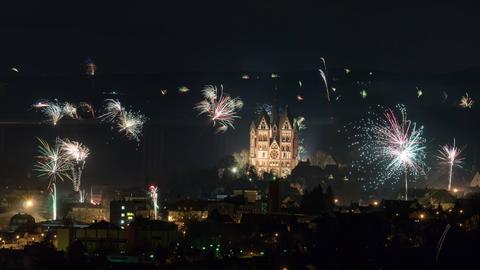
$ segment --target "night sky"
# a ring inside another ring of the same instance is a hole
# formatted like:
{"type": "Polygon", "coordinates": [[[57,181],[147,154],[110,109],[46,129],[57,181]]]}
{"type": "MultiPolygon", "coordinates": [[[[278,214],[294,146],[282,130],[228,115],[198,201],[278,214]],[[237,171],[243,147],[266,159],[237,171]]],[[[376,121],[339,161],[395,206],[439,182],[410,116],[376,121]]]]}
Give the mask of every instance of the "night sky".
{"type": "Polygon", "coordinates": [[[31,4],[10,2],[0,8],[0,29],[2,33],[0,56],[3,65],[20,67],[26,72],[34,74],[76,73],[81,69],[79,65],[85,57],[95,58],[101,73],[153,73],[161,71],[238,71],[242,70],[271,71],[309,70],[317,66],[320,57],[324,57],[332,67],[350,67],[392,71],[423,73],[449,72],[477,66],[480,61],[480,37],[478,33],[478,4],[463,3],[456,1],[416,1],[414,5],[402,2],[395,4],[383,1],[333,1],[329,4],[316,1],[239,1],[234,4],[226,1],[154,1],[158,4],[143,5],[133,1],[111,4],[83,1],[77,3],[49,4],[36,1],[31,4]]]}
{"type": "Polygon", "coordinates": [[[356,120],[372,106],[405,103],[414,119],[425,125],[431,151],[440,144],[450,142],[453,136],[468,146],[469,167],[476,165],[476,137],[479,132],[476,122],[477,108],[467,111],[457,108],[458,99],[468,91],[473,98],[480,99],[478,73],[480,64],[478,25],[479,8],[473,4],[445,3],[436,4],[388,5],[382,1],[361,1],[326,3],[315,1],[251,1],[210,3],[203,1],[171,1],[167,4],[141,5],[132,1],[127,4],[88,3],[53,5],[38,2],[27,5],[13,2],[0,8],[0,115],[2,123],[0,131],[0,149],[3,167],[0,173],[1,181],[6,183],[35,178],[32,172],[37,136],[52,139],[59,136],[83,141],[93,150],[85,171],[85,182],[100,184],[116,183],[129,185],[143,183],[169,181],[168,172],[196,167],[213,166],[221,157],[248,146],[248,126],[253,119],[256,105],[271,102],[275,87],[282,106],[287,104],[294,115],[306,116],[308,129],[303,136],[310,154],[318,150],[331,151],[340,160],[346,160],[346,139],[339,133],[345,124],[356,120]],[[150,118],[140,145],[126,140],[96,120],[64,121],[56,128],[41,123],[42,115],[28,108],[37,100],[57,98],[62,101],[89,102],[100,110],[109,91],[117,91],[125,104],[143,112],[150,118]],[[223,85],[229,94],[242,97],[246,104],[235,129],[223,134],[216,134],[208,121],[191,109],[200,99],[200,91],[205,84],[223,85]],[[317,70],[321,66],[320,57],[325,57],[329,71],[329,85],[338,89],[331,103],[326,102],[325,91],[317,70]],[[86,77],[83,63],[90,57],[99,66],[95,78],[86,77]],[[190,93],[180,94],[175,90],[180,84],[191,87],[190,93]],[[361,99],[358,94],[363,88],[369,91],[368,99],[361,99]],[[426,93],[421,100],[416,97],[417,86],[426,93]],[[252,80],[241,80],[243,73],[251,74],[252,80]],[[281,78],[274,80],[270,77],[271,72],[280,74],[281,78]],[[442,91],[448,91],[449,99],[442,101],[442,91]],[[343,70],[346,66],[353,71],[348,77],[343,70]],[[160,89],[169,89],[166,96],[160,95],[160,89]],[[300,94],[306,98],[300,103],[295,97],[300,94]],[[11,71],[12,66],[19,69],[19,73],[11,71]]]}

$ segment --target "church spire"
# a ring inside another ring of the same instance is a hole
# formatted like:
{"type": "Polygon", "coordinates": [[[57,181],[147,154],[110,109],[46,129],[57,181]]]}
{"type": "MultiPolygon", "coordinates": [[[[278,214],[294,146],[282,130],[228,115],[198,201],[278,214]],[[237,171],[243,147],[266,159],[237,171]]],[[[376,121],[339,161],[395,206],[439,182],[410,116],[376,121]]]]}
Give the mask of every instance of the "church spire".
{"type": "Polygon", "coordinates": [[[273,94],[272,108],[271,117],[271,123],[272,125],[277,124],[278,127],[278,116],[279,112],[278,105],[278,91],[276,83],[275,84],[273,94]]]}

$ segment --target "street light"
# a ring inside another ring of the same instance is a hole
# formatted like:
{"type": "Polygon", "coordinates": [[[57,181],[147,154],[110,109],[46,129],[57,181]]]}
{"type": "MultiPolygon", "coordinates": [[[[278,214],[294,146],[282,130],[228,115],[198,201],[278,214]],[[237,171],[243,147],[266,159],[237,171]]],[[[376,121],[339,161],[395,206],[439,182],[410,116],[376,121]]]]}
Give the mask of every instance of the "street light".
{"type": "Polygon", "coordinates": [[[34,207],[34,201],[31,199],[29,199],[25,201],[24,204],[24,208],[25,208],[27,209],[32,207],[33,205],[34,207]]]}

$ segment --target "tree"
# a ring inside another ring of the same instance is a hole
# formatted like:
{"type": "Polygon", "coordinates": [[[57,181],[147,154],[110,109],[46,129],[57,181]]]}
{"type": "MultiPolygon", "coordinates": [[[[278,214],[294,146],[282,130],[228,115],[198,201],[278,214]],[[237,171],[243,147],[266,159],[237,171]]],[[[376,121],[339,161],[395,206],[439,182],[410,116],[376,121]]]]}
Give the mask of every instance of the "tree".
{"type": "Polygon", "coordinates": [[[304,213],[311,214],[320,214],[323,212],[324,200],[324,196],[323,191],[321,185],[319,185],[310,191],[307,190],[302,198],[301,207],[301,208],[304,213]]]}

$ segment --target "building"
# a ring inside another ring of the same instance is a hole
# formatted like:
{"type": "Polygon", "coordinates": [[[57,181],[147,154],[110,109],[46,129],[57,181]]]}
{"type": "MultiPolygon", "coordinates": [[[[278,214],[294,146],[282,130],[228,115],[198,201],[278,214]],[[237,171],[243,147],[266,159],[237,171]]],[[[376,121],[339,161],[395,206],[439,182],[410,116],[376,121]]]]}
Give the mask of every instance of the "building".
{"type": "Polygon", "coordinates": [[[110,222],[120,227],[120,228],[124,228],[136,217],[148,217],[152,216],[151,211],[147,206],[147,200],[142,198],[137,199],[125,200],[115,200],[110,202],[110,222]]]}
{"type": "Polygon", "coordinates": [[[154,250],[160,248],[167,248],[180,241],[181,239],[181,235],[176,224],[158,220],[151,220],[143,218],[137,218],[127,227],[128,249],[129,253],[137,254],[136,253],[154,250]]]}
{"type": "Polygon", "coordinates": [[[87,253],[96,253],[100,251],[107,252],[118,253],[127,252],[127,231],[119,229],[118,227],[110,223],[103,221],[99,222],[95,223],[86,228],[77,228],[71,227],[59,228],[57,231],[57,239],[56,248],[60,251],[67,251],[71,244],[76,241],[81,241],[85,248],[87,253]]]}
{"type": "Polygon", "coordinates": [[[208,216],[208,205],[207,201],[187,200],[181,200],[172,205],[168,206],[168,221],[173,222],[178,225],[180,229],[183,229],[186,223],[194,221],[198,221],[205,220],[208,216]]]}
{"type": "Polygon", "coordinates": [[[93,223],[97,221],[106,220],[104,221],[109,221],[109,212],[106,208],[101,205],[95,205],[88,203],[75,203],[71,208],[67,216],[69,218],[80,222],[89,223],[93,223]]]}
{"type": "Polygon", "coordinates": [[[279,112],[276,102],[273,103],[271,113],[263,112],[257,121],[251,123],[250,130],[250,137],[249,162],[251,166],[255,167],[257,173],[260,177],[266,172],[280,177],[284,177],[288,176],[298,163],[299,159],[299,129],[298,124],[290,114],[287,107],[281,112],[279,112]]]}

